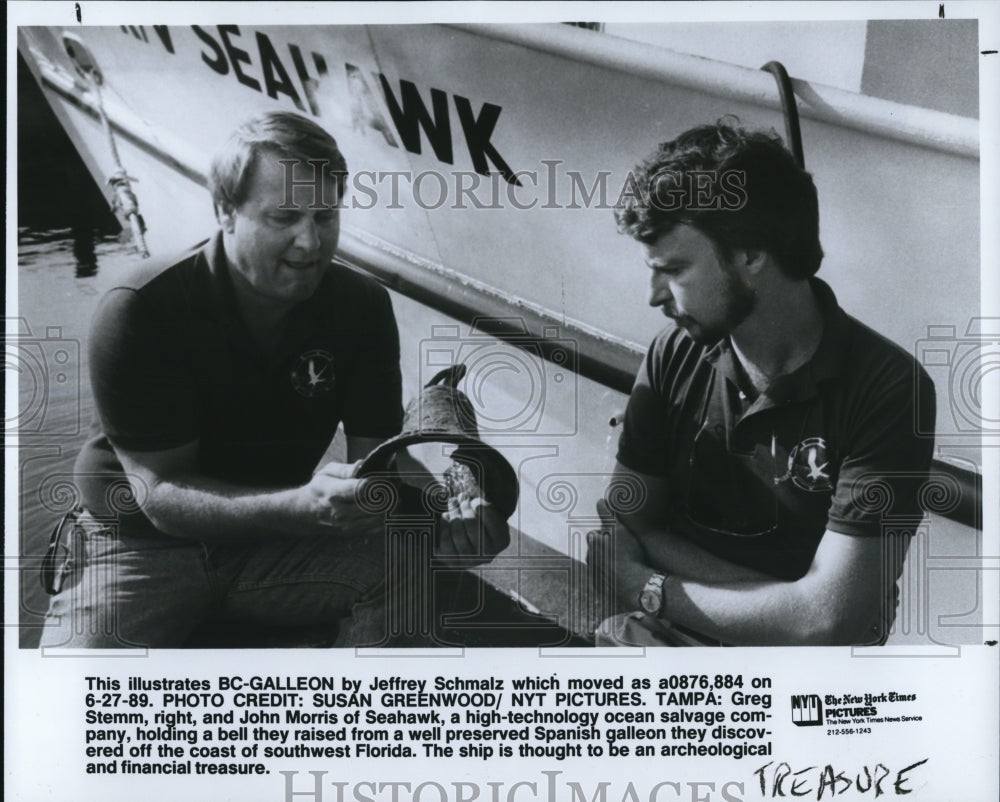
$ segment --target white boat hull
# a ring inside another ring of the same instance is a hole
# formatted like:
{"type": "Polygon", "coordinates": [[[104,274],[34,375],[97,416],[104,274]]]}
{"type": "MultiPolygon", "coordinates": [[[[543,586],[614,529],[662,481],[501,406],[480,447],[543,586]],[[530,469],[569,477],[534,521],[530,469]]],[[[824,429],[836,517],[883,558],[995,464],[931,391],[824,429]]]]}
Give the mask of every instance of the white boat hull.
{"type": "MultiPolygon", "coordinates": [[[[596,33],[557,26],[427,26],[342,27],[76,28],[104,76],[103,107],[112,124],[121,162],[133,179],[153,257],[181,250],[214,231],[214,217],[204,181],[209,156],[237,122],[257,111],[282,108],[314,115],[338,138],[356,183],[344,213],[343,256],[381,270],[393,286],[430,288],[448,303],[508,318],[526,333],[503,343],[400,293],[393,299],[400,325],[407,398],[450,356],[471,363],[468,388],[487,440],[503,450],[519,470],[523,493],[515,525],[555,550],[582,559],[584,532],[597,525],[593,505],[608,481],[618,435],[609,425],[627,401],[620,382],[586,379],[578,360],[599,352],[629,368],[664,321],[645,305],[647,277],[636,245],[616,233],[611,211],[630,169],[653,145],[691,126],[735,113],[745,125],[784,128],[771,76],[755,71],[605,39],[596,33]],[[566,362],[539,359],[541,341],[565,345],[566,362]],[[494,174],[507,168],[519,172],[520,186],[494,174]],[[416,96],[429,116],[418,122],[416,96]],[[395,174],[399,198],[390,196],[395,174]]],[[[976,121],[800,83],[806,163],[819,187],[826,258],[822,273],[849,312],[918,354],[931,325],[954,327],[958,339],[979,309],[979,169],[976,121]]],[[[21,28],[19,46],[90,171],[102,182],[115,170],[93,89],[76,72],[58,28],[21,28]]],[[[938,383],[939,432],[958,454],[977,460],[978,439],[967,436],[953,409],[954,388],[947,377],[938,383]]],[[[958,600],[976,592],[976,577],[950,593],[958,600]]]]}

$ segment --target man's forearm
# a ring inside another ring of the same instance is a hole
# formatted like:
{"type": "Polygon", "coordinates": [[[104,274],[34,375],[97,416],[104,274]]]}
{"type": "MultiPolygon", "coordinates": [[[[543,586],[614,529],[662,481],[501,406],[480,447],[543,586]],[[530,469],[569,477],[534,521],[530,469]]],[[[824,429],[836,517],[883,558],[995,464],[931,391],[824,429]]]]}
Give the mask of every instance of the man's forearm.
{"type": "Polygon", "coordinates": [[[870,592],[869,582],[863,583],[863,591],[847,591],[843,583],[822,576],[815,566],[798,581],[781,581],[750,568],[733,564],[706,551],[685,538],[669,532],[644,527],[634,519],[628,520],[629,530],[645,551],[641,563],[622,560],[616,574],[620,602],[635,609],[639,591],[652,572],[663,572],[668,576],[663,586],[662,618],[726,643],[763,645],[860,643],[870,636],[873,621],[866,619],[864,611],[873,609],[871,599],[861,598],[870,592]]]}
{"type": "Polygon", "coordinates": [[[667,620],[731,645],[827,645],[859,643],[864,639],[867,629],[858,629],[855,622],[845,620],[840,607],[804,583],[777,581],[712,584],[669,575],[664,585],[664,602],[661,615],[667,620]]]}
{"type": "MultiPolygon", "coordinates": [[[[642,561],[616,553],[614,569],[614,591],[620,607],[631,610],[639,610],[639,596],[650,577],[657,573],[666,573],[666,579],[662,588],[663,602],[659,617],[726,643],[778,644],[807,642],[810,637],[808,630],[809,620],[803,617],[807,600],[799,598],[793,583],[782,583],[772,579],[726,580],[711,582],[680,575],[675,568],[684,561],[671,560],[674,569],[666,565],[661,555],[647,554],[642,561]]],[[[712,561],[718,561],[724,572],[729,564],[708,554],[705,560],[695,557],[698,569],[710,569],[712,561]]]]}
{"type": "MultiPolygon", "coordinates": [[[[303,536],[323,531],[318,512],[309,509],[308,500],[301,487],[276,490],[255,490],[201,477],[178,477],[157,481],[148,490],[148,496],[141,504],[143,511],[158,529],[175,536],[210,542],[256,537],[303,536]]],[[[326,531],[332,531],[333,521],[326,531]]]]}
{"type": "Polygon", "coordinates": [[[768,576],[754,569],[735,564],[712,554],[683,537],[660,527],[651,527],[636,516],[628,516],[619,519],[617,525],[627,527],[636,538],[644,550],[647,562],[653,567],[668,573],[692,579],[715,583],[769,581],[768,576]]]}

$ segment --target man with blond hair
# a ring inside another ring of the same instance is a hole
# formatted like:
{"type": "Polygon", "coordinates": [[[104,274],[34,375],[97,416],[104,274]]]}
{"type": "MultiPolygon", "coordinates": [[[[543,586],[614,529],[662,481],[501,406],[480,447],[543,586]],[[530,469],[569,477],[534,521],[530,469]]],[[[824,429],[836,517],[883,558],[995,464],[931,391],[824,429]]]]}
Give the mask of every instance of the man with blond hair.
{"type": "MultiPolygon", "coordinates": [[[[83,552],[52,601],[42,640],[44,646],[110,647],[182,645],[208,619],[283,627],[318,627],[336,635],[339,621],[361,604],[380,602],[386,577],[384,516],[357,503],[364,481],[355,477],[353,463],[400,430],[402,418],[398,333],[388,293],[374,281],[335,260],[348,169],[334,139],[317,123],[297,114],[274,111],[241,124],[214,159],[209,181],[220,230],[207,242],[171,262],[147,266],[109,291],[96,313],[89,345],[91,378],[98,421],[75,466],[83,507],[72,526],[83,538],[83,552]],[[346,434],[347,462],[318,465],[341,423],[346,434]],[[132,496],[123,500],[120,491],[126,480],[132,496]]],[[[438,527],[478,527],[482,513],[465,508],[438,527]]],[[[351,642],[349,631],[340,631],[341,642],[351,642]]]]}

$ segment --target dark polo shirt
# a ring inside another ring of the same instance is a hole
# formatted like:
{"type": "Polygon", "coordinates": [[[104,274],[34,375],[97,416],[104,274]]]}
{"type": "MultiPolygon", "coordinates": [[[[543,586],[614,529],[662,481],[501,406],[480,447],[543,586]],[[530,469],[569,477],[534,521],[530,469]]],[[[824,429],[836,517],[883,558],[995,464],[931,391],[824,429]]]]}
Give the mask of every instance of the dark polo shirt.
{"type": "Polygon", "coordinates": [[[917,490],[926,478],[933,450],[933,440],[915,434],[934,430],[933,391],[932,381],[912,356],[842,311],[828,285],[815,278],[811,282],[822,309],[824,328],[820,344],[812,359],[792,373],[778,378],[752,403],[727,338],[711,348],[698,345],[679,327],[667,328],[653,341],[630,397],[618,450],[618,462],[633,470],[667,479],[670,528],[722,558],[785,580],[799,579],[807,572],[825,530],[865,537],[910,530],[922,519],[917,490]],[[922,399],[919,422],[915,417],[916,393],[922,399]]]}
{"type": "Polygon", "coordinates": [[[398,332],[387,291],[376,283],[341,264],[332,263],[315,294],[295,308],[273,356],[265,356],[255,347],[239,315],[220,233],[173,264],[146,267],[107,293],[95,314],[89,345],[90,372],[97,413],[93,437],[83,448],[75,466],[84,505],[97,516],[121,517],[121,524],[146,529],[152,526],[121,491],[125,475],[111,445],[134,451],[160,451],[199,441],[198,468],[204,475],[251,488],[278,488],[307,483],[342,421],[348,435],[385,438],[398,434],[402,419],[398,332]]]}

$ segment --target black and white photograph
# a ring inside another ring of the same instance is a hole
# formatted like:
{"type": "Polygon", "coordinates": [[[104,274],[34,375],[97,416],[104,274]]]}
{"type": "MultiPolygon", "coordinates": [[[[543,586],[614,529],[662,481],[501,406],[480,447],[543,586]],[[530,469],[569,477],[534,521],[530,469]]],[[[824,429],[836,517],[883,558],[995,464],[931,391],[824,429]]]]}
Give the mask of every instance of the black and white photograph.
{"type": "Polygon", "coordinates": [[[998,795],[1000,364],[997,186],[1000,14],[982,4],[58,3],[9,5],[5,494],[5,766],[9,799],[379,802],[647,802],[832,797],[992,800],[998,795]]]}

